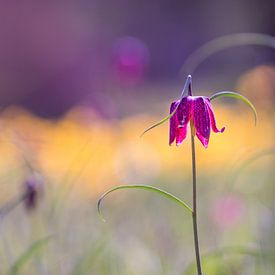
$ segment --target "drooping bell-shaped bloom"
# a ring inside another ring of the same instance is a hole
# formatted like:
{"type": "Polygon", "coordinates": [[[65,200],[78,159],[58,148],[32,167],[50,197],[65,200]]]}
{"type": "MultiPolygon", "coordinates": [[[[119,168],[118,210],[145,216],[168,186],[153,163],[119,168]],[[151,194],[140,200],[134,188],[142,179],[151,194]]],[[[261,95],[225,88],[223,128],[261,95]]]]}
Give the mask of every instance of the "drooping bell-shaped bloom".
{"type": "Polygon", "coordinates": [[[210,98],[202,96],[193,96],[192,91],[192,78],[190,74],[188,76],[183,89],[179,100],[172,102],[169,115],[151,126],[144,131],[141,136],[152,129],[162,124],[168,120],[170,120],[170,138],[169,143],[171,145],[175,141],[178,146],[186,139],[189,122],[192,130],[192,136],[197,136],[205,148],[207,148],[209,141],[211,128],[216,133],[224,131],[225,127],[219,130],[216,126],[215,116],[210,101],[216,98],[223,97],[230,97],[240,99],[250,107],[253,111],[256,125],[257,119],[257,113],[253,104],[245,97],[238,93],[229,91],[224,91],[218,92],[211,96],[210,98]]]}
{"type": "Polygon", "coordinates": [[[196,135],[201,142],[205,148],[207,148],[210,136],[210,131],[211,127],[215,133],[224,131],[224,127],[220,130],[216,127],[216,123],[215,118],[211,104],[209,98],[201,96],[185,96],[179,100],[172,103],[170,109],[170,114],[174,113],[170,118],[170,138],[169,142],[170,146],[175,140],[177,146],[183,142],[187,135],[188,126],[191,120],[195,131],[196,135]]]}

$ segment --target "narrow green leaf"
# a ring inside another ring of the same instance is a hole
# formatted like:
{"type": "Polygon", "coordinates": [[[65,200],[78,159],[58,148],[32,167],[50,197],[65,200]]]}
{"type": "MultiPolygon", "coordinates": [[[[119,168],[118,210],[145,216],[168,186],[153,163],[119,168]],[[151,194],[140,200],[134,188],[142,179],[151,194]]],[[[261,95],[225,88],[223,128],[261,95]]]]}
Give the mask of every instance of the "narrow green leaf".
{"type": "Polygon", "coordinates": [[[158,126],[162,124],[171,118],[176,112],[179,105],[180,104],[178,104],[174,111],[166,117],[160,121],[152,125],[143,132],[140,137],[141,137],[147,132],[158,126]]]}
{"type": "Polygon", "coordinates": [[[177,108],[176,107],[175,111],[160,121],[154,124],[149,127],[142,133],[140,137],[142,137],[145,133],[158,126],[162,124],[171,118],[174,114],[177,108]]]}
{"type": "Polygon", "coordinates": [[[234,183],[235,184],[237,179],[244,169],[252,163],[263,157],[265,157],[269,155],[275,155],[275,146],[274,148],[270,148],[265,150],[263,150],[254,154],[250,157],[241,162],[238,163],[238,165],[231,173],[227,178],[228,183],[227,187],[228,186],[234,187],[234,183]]]}
{"type": "Polygon", "coordinates": [[[34,255],[39,252],[40,249],[43,248],[44,245],[48,243],[48,242],[51,238],[51,236],[48,236],[34,242],[16,261],[11,267],[8,273],[10,275],[14,275],[19,274],[22,268],[27,261],[34,255]]]}
{"type": "Polygon", "coordinates": [[[101,240],[99,243],[93,244],[90,248],[78,261],[73,269],[73,270],[71,273],[71,275],[79,275],[90,274],[92,273],[92,269],[96,263],[97,260],[99,256],[103,251],[104,248],[106,244],[106,240],[101,240]]]}
{"type": "Polygon", "coordinates": [[[204,44],[200,47],[194,51],[186,58],[184,63],[180,71],[181,76],[187,73],[193,74],[202,63],[207,59],[213,55],[223,50],[233,47],[246,46],[253,45],[264,46],[269,47],[273,49],[275,48],[275,37],[270,35],[259,33],[233,33],[235,34],[224,35],[209,41],[204,44]]]}
{"type": "MultiPolygon", "coordinates": [[[[140,137],[142,137],[145,133],[158,126],[162,124],[171,118],[176,112],[179,105],[180,104],[178,104],[174,111],[166,117],[160,121],[154,124],[148,128],[142,133],[140,137]]],[[[187,96],[188,90],[189,89],[191,89],[192,81],[192,76],[190,75],[188,75],[182,91],[181,96],[179,100],[180,102],[183,98],[183,97],[187,96]]]]}
{"type": "Polygon", "coordinates": [[[99,199],[97,205],[98,212],[101,217],[103,221],[105,221],[101,214],[100,208],[102,200],[109,194],[117,190],[124,189],[141,189],[158,193],[159,194],[177,203],[192,213],[193,212],[190,206],[189,206],[183,201],[177,197],[173,195],[172,194],[158,188],[148,185],[121,185],[113,188],[112,188],[104,193],[99,199]]]}
{"type": "Polygon", "coordinates": [[[240,99],[249,106],[252,110],[254,114],[255,122],[255,126],[257,122],[257,112],[255,107],[254,106],[247,98],[240,94],[235,92],[227,91],[221,91],[223,92],[218,92],[211,96],[210,99],[211,100],[221,97],[230,97],[238,99],[240,99]]]}

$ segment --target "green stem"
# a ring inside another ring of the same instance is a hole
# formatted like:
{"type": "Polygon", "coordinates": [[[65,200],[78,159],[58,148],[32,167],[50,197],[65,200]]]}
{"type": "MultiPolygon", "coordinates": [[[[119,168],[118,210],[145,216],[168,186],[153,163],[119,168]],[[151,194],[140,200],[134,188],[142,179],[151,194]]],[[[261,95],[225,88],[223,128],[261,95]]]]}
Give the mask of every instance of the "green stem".
{"type": "MultiPolygon", "coordinates": [[[[192,214],[193,222],[193,226],[194,240],[196,259],[197,269],[198,275],[202,275],[201,264],[200,260],[199,241],[198,237],[197,220],[197,200],[196,181],[196,162],[195,149],[194,130],[195,129],[191,129],[192,134],[191,135],[192,155],[192,170],[193,190],[193,210],[192,214]]],[[[191,127],[192,128],[192,124],[191,127]]]]}

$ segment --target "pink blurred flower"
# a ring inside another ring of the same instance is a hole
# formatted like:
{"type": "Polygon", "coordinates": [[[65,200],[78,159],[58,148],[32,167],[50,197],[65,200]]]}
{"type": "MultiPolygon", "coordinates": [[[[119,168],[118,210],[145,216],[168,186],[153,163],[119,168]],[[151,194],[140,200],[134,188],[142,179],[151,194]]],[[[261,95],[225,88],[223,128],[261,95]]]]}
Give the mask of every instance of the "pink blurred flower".
{"type": "Polygon", "coordinates": [[[230,194],[220,198],[214,203],[210,214],[215,223],[220,227],[224,229],[232,227],[239,221],[243,214],[245,209],[243,201],[241,200],[237,197],[234,195],[230,194]]]}

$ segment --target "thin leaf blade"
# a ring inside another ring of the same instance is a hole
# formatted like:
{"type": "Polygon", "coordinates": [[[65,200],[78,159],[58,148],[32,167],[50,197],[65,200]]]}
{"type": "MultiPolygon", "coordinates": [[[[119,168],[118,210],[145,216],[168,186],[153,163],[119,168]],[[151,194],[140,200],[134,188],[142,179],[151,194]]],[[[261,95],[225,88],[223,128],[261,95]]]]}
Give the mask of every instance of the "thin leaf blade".
{"type": "Polygon", "coordinates": [[[16,261],[11,267],[8,273],[10,275],[14,275],[19,274],[20,271],[28,260],[34,255],[40,251],[44,246],[44,245],[48,243],[48,242],[51,238],[51,236],[47,236],[34,242],[16,261]]]}
{"type": "Polygon", "coordinates": [[[240,99],[245,103],[252,109],[254,115],[255,123],[256,126],[257,122],[257,113],[256,109],[252,103],[244,96],[238,93],[229,91],[221,91],[223,92],[218,92],[213,95],[210,97],[210,101],[212,101],[214,99],[221,97],[229,97],[233,98],[240,99]]]}
{"type": "Polygon", "coordinates": [[[157,193],[175,202],[186,209],[190,212],[192,213],[193,211],[191,207],[189,206],[183,201],[177,197],[168,192],[158,188],[148,185],[120,185],[110,189],[103,194],[101,196],[98,201],[97,205],[97,209],[100,216],[103,221],[105,221],[101,213],[101,204],[104,198],[109,194],[117,190],[128,189],[141,189],[157,193]]]}
{"type": "Polygon", "coordinates": [[[142,133],[140,137],[141,137],[147,132],[158,126],[162,124],[171,118],[176,112],[178,108],[180,101],[172,113],[167,116],[160,121],[154,124],[149,127],[142,133]]]}
{"type": "Polygon", "coordinates": [[[171,118],[176,112],[180,103],[185,96],[187,96],[188,89],[191,89],[192,81],[192,76],[190,75],[188,75],[182,91],[181,96],[179,100],[179,102],[174,111],[170,114],[164,118],[160,121],[147,128],[141,135],[140,137],[142,137],[145,133],[162,124],[171,118]]]}
{"type": "MultiPolygon", "coordinates": [[[[168,120],[173,116],[175,112],[172,113],[160,121],[152,125],[145,130],[140,136],[141,137],[146,133],[156,127],[162,124],[168,120]]],[[[176,107],[175,111],[177,109],[176,107]]]]}
{"type": "Polygon", "coordinates": [[[74,267],[71,273],[71,275],[80,275],[91,274],[93,266],[95,265],[98,258],[101,254],[106,244],[106,240],[103,240],[98,243],[92,245],[92,246],[78,261],[74,267]]]}

